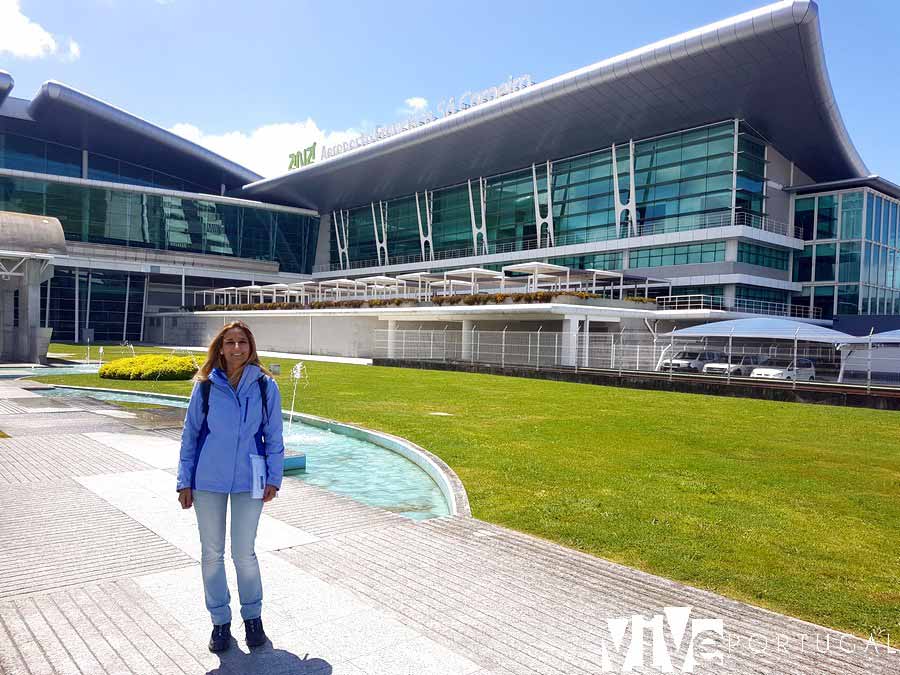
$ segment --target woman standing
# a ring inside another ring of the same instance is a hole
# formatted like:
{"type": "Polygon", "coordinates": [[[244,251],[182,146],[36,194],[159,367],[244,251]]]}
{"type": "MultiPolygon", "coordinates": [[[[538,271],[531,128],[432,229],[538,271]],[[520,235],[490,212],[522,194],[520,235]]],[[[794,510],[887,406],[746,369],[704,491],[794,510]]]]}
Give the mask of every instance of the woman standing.
{"type": "Polygon", "coordinates": [[[231,608],[224,563],[225,530],[227,501],[231,501],[231,554],[235,567],[247,646],[261,646],[267,639],[261,622],[262,588],[259,566],[254,547],[258,523],[264,503],[276,497],[282,481],[283,465],[283,443],[280,393],[275,380],[259,362],[254,338],[247,324],[237,321],[223,326],[210,345],[206,361],[197,373],[183,429],[177,482],[178,498],[183,509],[195,508],[201,545],[201,566],[206,606],[211,615],[213,629],[208,648],[215,653],[230,647],[231,608]]]}

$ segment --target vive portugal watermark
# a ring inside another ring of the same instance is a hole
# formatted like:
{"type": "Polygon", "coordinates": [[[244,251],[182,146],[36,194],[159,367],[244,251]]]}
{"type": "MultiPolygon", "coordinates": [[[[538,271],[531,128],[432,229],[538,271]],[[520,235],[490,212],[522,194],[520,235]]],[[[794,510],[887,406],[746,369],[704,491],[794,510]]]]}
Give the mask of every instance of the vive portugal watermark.
{"type": "MultiPolygon", "coordinates": [[[[727,630],[724,619],[715,617],[692,617],[693,607],[664,607],[661,613],[648,617],[640,614],[606,619],[608,632],[600,641],[601,673],[645,672],[648,667],[659,673],[713,673],[727,670],[726,663],[729,659],[744,660],[750,657],[779,656],[772,661],[793,662],[792,655],[798,657],[796,663],[815,661],[815,656],[856,654],[877,659],[898,659],[900,651],[891,645],[890,636],[879,641],[872,636],[866,640],[837,632],[807,633],[786,633],[727,630]]],[[[783,671],[792,675],[801,671],[788,669],[783,671]]],[[[818,672],[805,670],[802,675],[811,675],[818,672]]],[[[769,675],[783,675],[777,669],[769,675]]]]}

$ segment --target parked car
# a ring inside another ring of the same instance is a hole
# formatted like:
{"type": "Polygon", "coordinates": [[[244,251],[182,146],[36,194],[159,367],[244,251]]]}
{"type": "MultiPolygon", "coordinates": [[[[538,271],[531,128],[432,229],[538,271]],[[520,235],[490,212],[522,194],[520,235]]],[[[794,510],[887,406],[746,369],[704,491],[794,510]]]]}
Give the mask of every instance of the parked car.
{"type": "Polygon", "coordinates": [[[755,378],[780,379],[799,381],[813,381],[815,378],[815,367],[811,360],[804,358],[797,358],[796,363],[791,359],[776,359],[763,366],[754,368],[750,377],[755,378]]]}
{"type": "Polygon", "coordinates": [[[719,352],[711,351],[698,351],[681,351],[676,353],[674,357],[667,359],[663,359],[660,364],[660,370],[664,371],[683,372],[691,372],[700,373],[706,364],[723,360],[727,360],[726,356],[719,352]]]}
{"type": "Polygon", "coordinates": [[[703,374],[721,375],[725,376],[729,374],[736,377],[745,376],[750,376],[754,368],[768,364],[768,357],[764,355],[754,354],[736,354],[731,356],[730,365],[727,354],[722,360],[706,364],[703,368],[703,374]]]}

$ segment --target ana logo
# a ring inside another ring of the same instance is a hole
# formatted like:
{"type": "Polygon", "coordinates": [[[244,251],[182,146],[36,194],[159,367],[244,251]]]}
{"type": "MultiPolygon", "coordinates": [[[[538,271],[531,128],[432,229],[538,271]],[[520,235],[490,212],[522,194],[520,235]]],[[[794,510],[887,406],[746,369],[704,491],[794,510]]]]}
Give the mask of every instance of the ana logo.
{"type": "Polygon", "coordinates": [[[303,150],[298,151],[289,155],[290,161],[288,171],[305,166],[314,162],[316,153],[316,143],[313,143],[312,145],[303,150]]]}
{"type": "Polygon", "coordinates": [[[610,636],[601,643],[601,660],[602,672],[631,672],[645,667],[644,658],[645,631],[649,631],[652,645],[652,665],[659,673],[674,673],[673,659],[682,664],[678,672],[693,673],[698,661],[713,662],[723,665],[724,656],[714,635],[724,637],[723,619],[690,619],[692,607],[665,607],[662,613],[648,619],[641,615],[624,618],[606,619],[610,636]],[[616,660],[621,666],[613,666],[613,655],[617,656],[616,660]]]}

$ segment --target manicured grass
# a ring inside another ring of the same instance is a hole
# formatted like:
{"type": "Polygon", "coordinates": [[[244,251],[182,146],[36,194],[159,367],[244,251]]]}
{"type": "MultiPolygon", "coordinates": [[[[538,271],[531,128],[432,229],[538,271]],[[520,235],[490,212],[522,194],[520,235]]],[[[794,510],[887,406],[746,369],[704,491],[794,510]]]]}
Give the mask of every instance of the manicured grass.
{"type": "MultiPolygon", "coordinates": [[[[88,349],[86,345],[79,345],[64,343],[51,343],[48,350],[49,357],[71,360],[86,360],[88,356],[88,349]]],[[[103,362],[119,358],[132,356],[131,348],[121,346],[117,343],[98,343],[90,345],[90,360],[94,362],[100,359],[99,347],[103,347],[104,351],[102,358],[103,362]]],[[[173,352],[172,348],[148,346],[134,346],[134,355],[163,353],[168,354],[173,352]]],[[[181,356],[190,353],[200,354],[200,352],[188,352],[179,350],[174,353],[181,356]]]]}
{"type": "MultiPolygon", "coordinates": [[[[900,413],[623,389],[482,375],[306,362],[311,384],[298,388],[296,409],[397,434],[424,446],[446,460],[464,482],[476,517],[524,531],[615,561],[825,625],[896,642],[900,624],[900,413]]],[[[120,382],[88,375],[38,379],[52,382],[189,394],[191,382],[120,382]]],[[[279,379],[285,407],[290,407],[289,360],[265,359],[283,365],[279,379]]]]}

